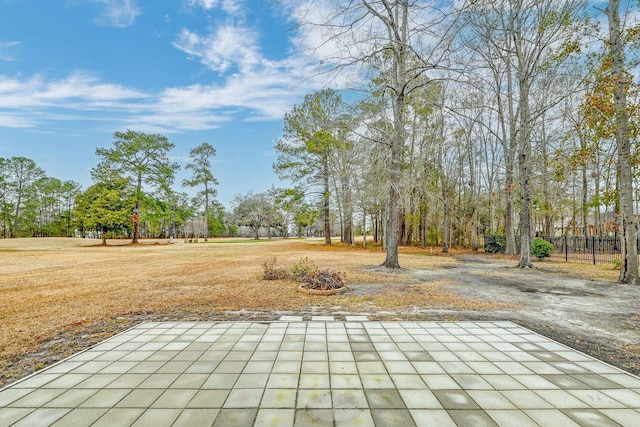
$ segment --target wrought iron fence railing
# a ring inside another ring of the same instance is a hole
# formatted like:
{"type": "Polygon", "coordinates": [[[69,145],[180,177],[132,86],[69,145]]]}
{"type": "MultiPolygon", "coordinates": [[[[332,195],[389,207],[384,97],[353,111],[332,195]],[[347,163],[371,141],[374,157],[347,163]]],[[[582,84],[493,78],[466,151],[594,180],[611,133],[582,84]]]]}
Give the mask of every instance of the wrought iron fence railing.
{"type": "Polygon", "coordinates": [[[571,261],[576,262],[586,262],[594,264],[606,264],[613,265],[616,259],[620,259],[620,239],[616,238],[597,236],[562,236],[558,237],[542,237],[555,246],[552,252],[552,258],[557,259],[562,259],[567,262],[571,261]]]}
{"type": "MultiPolygon", "coordinates": [[[[620,256],[620,239],[616,238],[599,236],[560,236],[558,237],[541,237],[545,240],[553,244],[554,248],[551,254],[551,258],[563,260],[567,262],[586,262],[594,264],[604,264],[613,265],[620,256]]],[[[496,242],[495,236],[485,236],[485,245],[490,242],[496,242]]],[[[640,250],[640,239],[638,239],[638,246],[640,250]]],[[[497,244],[501,243],[498,240],[497,244]]]]}

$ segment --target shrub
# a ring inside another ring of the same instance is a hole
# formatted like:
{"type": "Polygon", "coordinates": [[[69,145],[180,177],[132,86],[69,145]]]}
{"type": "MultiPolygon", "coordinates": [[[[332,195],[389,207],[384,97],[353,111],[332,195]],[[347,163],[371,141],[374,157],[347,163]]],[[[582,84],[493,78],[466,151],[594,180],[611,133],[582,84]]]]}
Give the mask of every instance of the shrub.
{"type": "Polygon", "coordinates": [[[266,280],[281,280],[290,278],[290,275],[287,269],[276,266],[277,262],[275,257],[263,262],[263,278],[266,280]]]}
{"type": "Polygon", "coordinates": [[[317,270],[308,274],[305,278],[306,288],[327,290],[332,289],[341,288],[345,286],[344,281],[344,273],[330,270],[317,270]]]}
{"type": "Polygon", "coordinates": [[[291,275],[293,279],[300,282],[304,282],[307,276],[311,273],[318,271],[318,269],[314,262],[306,257],[299,260],[291,269],[291,275]]]}
{"type": "Polygon", "coordinates": [[[490,253],[504,253],[506,246],[506,235],[498,233],[492,233],[484,235],[484,248],[485,252],[490,253]]]}
{"type": "Polygon", "coordinates": [[[545,258],[549,257],[553,248],[553,244],[539,237],[535,237],[532,241],[531,248],[531,253],[535,256],[541,261],[545,258]]]}

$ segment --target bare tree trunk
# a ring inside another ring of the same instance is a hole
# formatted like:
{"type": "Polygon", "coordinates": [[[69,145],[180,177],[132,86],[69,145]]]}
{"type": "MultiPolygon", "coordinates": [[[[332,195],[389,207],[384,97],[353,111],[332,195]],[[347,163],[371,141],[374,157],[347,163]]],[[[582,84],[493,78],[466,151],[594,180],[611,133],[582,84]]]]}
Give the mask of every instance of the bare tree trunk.
{"type": "MultiPolygon", "coordinates": [[[[382,265],[387,268],[395,269],[400,267],[398,257],[399,235],[399,219],[401,206],[402,158],[402,151],[405,141],[405,113],[406,101],[405,97],[409,78],[407,71],[408,54],[407,49],[408,11],[409,5],[407,1],[398,2],[395,16],[389,16],[389,18],[395,18],[395,22],[383,20],[389,31],[394,54],[393,79],[393,134],[391,142],[390,183],[387,221],[385,235],[386,259],[382,265]]],[[[386,10],[391,10],[390,5],[385,3],[386,10]]],[[[363,3],[373,12],[369,5],[365,2],[363,3]]]]}
{"type": "Polygon", "coordinates": [[[377,209],[375,214],[371,214],[371,218],[373,231],[373,243],[377,243],[379,242],[378,229],[378,213],[377,209]]]}
{"type": "MultiPolygon", "coordinates": [[[[550,186],[550,180],[546,179],[542,179],[543,202],[543,228],[544,236],[552,237],[554,232],[553,227],[554,223],[553,196],[550,186]]],[[[539,149],[542,154],[543,160],[541,164],[544,176],[550,176],[554,173],[549,167],[546,130],[545,123],[543,120],[541,128],[542,140],[540,143],[540,147],[539,149]]]]}
{"type": "MultiPolygon", "coordinates": [[[[587,229],[588,225],[588,214],[589,210],[588,201],[588,189],[587,170],[587,166],[586,162],[581,168],[582,188],[581,186],[582,197],[581,216],[583,229],[582,233],[586,238],[588,231],[587,229]]],[[[583,136],[581,137],[581,149],[585,150],[586,148],[583,136]]]]}
{"type": "Polygon", "coordinates": [[[342,206],[343,215],[342,213],[342,241],[351,245],[354,245],[353,232],[353,209],[351,192],[348,174],[345,174],[345,176],[341,177],[342,197],[343,201],[342,206]]]}
{"type": "Polygon", "coordinates": [[[142,189],[142,175],[138,174],[137,178],[136,195],[136,202],[134,212],[132,219],[134,227],[133,235],[132,244],[137,244],[138,242],[139,227],[140,215],[140,201],[142,189]]]}
{"type": "Polygon", "coordinates": [[[325,158],[324,169],[324,187],[323,202],[324,224],[325,244],[331,244],[331,238],[330,215],[330,211],[329,200],[330,196],[329,179],[329,168],[328,159],[325,158]]]}
{"type": "Polygon", "coordinates": [[[407,225],[407,215],[406,210],[403,205],[400,209],[398,222],[399,221],[398,237],[399,245],[409,245],[406,241],[407,225]]]}
{"type": "MultiPolygon", "coordinates": [[[[401,196],[400,183],[402,177],[401,170],[401,148],[402,138],[400,129],[396,128],[393,134],[399,134],[394,138],[391,149],[390,184],[388,208],[387,219],[385,229],[384,239],[386,251],[386,258],[383,264],[384,267],[395,269],[400,267],[398,256],[398,237],[401,196]]],[[[396,125],[402,126],[402,118],[396,117],[396,125]]],[[[395,106],[402,105],[401,101],[397,101],[395,106]]],[[[400,116],[399,113],[394,112],[394,116],[400,116]]]]}
{"type": "Polygon", "coordinates": [[[520,176],[521,194],[520,199],[521,203],[520,212],[520,240],[521,244],[520,253],[520,258],[518,263],[518,267],[525,268],[532,268],[531,255],[531,216],[530,212],[531,198],[531,192],[529,180],[530,172],[529,153],[522,151],[519,157],[520,176]]]}
{"type": "Polygon", "coordinates": [[[479,246],[478,237],[478,210],[479,212],[478,200],[480,200],[479,194],[477,194],[476,185],[476,172],[474,151],[470,135],[467,138],[467,145],[469,168],[469,191],[472,199],[471,202],[473,205],[471,215],[471,246],[473,251],[477,251],[479,246]]]}
{"type": "MultiPolygon", "coordinates": [[[[514,175],[515,161],[514,157],[516,140],[517,136],[516,117],[514,110],[514,96],[513,73],[510,54],[506,54],[504,58],[506,69],[505,71],[507,79],[507,90],[509,130],[507,134],[504,124],[504,112],[503,110],[501,120],[503,124],[503,141],[505,152],[505,166],[506,170],[505,175],[506,192],[505,223],[506,245],[505,252],[508,255],[513,255],[517,253],[515,242],[515,228],[513,222],[514,215],[513,210],[514,195],[513,192],[515,181],[514,175]]],[[[502,102],[498,100],[500,107],[502,102]]]]}
{"type": "Polygon", "coordinates": [[[609,25],[609,42],[612,65],[611,69],[615,84],[614,106],[615,110],[615,135],[618,158],[617,166],[619,183],[620,216],[621,250],[621,267],[618,282],[637,285],[639,281],[638,270],[637,239],[636,221],[633,210],[633,190],[631,158],[631,146],[629,136],[629,113],[627,108],[626,89],[628,83],[625,76],[624,65],[623,46],[621,36],[619,9],[619,0],[610,0],[606,9],[609,25]]]}
{"type": "Polygon", "coordinates": [[[450,237],[450,221],[449,217],[450,217],[449,213],[450,209],[449,207],[448,198],[443,190],[443,205],[444,203],[443,212],[443,240],[442,253],[448,253],[450,237]]]}
{"type": "Polygon", "coordinates": [[[519,139],[518,143],[519,149],[519,163],[520,205],[520,256],[518,267],[523,268],[533,268],[531,257],[531,199],[532,199],[530,179],[532,175],[531,170],[531,119],[529,107],[529,93],[530,83],[524,67],[525,60],[520,58],[522,54],[518,49],[519,63],[518,78],[520,91],[519,106],[520,130],[518,135],[519,139]]]}
{"type": "Polygon", "coordinates": [[[362,218],[362,223],[363,243],[363,248],[366,248],[367,244],[367,239],[366,220],[366,211],[363,207],[362,218]]]}

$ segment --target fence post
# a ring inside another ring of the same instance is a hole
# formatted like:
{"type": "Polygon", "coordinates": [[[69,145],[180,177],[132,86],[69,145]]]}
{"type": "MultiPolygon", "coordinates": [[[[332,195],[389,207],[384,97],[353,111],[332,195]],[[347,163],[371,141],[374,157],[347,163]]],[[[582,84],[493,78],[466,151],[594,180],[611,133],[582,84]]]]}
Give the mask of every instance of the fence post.
{"type": "Polygon", "coordinates": [[[592,247],[593,263],[595,266],[596,262],[596,257],[595,240],[595,236],[592,236],[592,247]]]}
{"type": "Polygon", "coordinates": [[[568,240],[566,234],[564,237],[565,259],[565,262],[568,262],[568,240]]]}

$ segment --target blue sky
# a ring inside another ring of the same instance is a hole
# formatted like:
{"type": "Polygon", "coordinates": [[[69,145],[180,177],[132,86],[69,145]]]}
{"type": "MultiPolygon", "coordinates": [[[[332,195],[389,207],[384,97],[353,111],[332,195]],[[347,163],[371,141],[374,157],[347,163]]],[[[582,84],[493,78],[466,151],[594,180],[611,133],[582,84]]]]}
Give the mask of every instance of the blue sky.
{"type": "MultiPolygon", "coordinates": [[[[305,15],[317,22],[324,22],[328,0],[0,0],[0,157],[30,157],[52,177],[79,182],[85,188],[91,185],[90,170],[97,162],[95,148],[111,146],[113,132],[130,129],[166,135],[176,146],[170,155],[183,166],[187,163],[189,150],[203,142],[210,142],[217,150],[213,171],[219,182],[218,199],[228,207],[235,194],[266,191],[273,185],[282,185],[272,170],[274,141],[281,136],[283,115],[307,94],[321,88],[323,83],[313,78],[319,59],[329,63],[339,49],[329,44],[321,44],[318,29],[298,25],[305,15]]],[[[178,185],[189,175],[184,169],[177,177],[175,189],[193,192],[178,185]]],[[[605,7],[606,1],[590,1],[591,6],[605,7]]]]}
{"type": "MultiPolygon", "coordinates": [[[[97,162],[94,148],[111,146],[113,132],[129,129],[166,135],[176,146],[170,156],[184,166],[190,149],[206,140],[217,149],[213,172],[220,182],[218,199],[227,206],[237,193],[266,191],[272,184],[281,185],[272,170],[274,141],[282,134],[282,115],[307,94],[321,87],[310,78],[314,61],[307,48],[315,37],[294,29],[298,12],[284,3],[267,0],[0,0],[0,157],[24,156],[32,159],[52,177],[80,182],[85,188],[91,185],[90,170],[97,162]]],[[[175,189],[188,173],[183,171],[177,178],[175,189]]],[[[293,2],[297,9],[305,2],[293,2]]]]}

